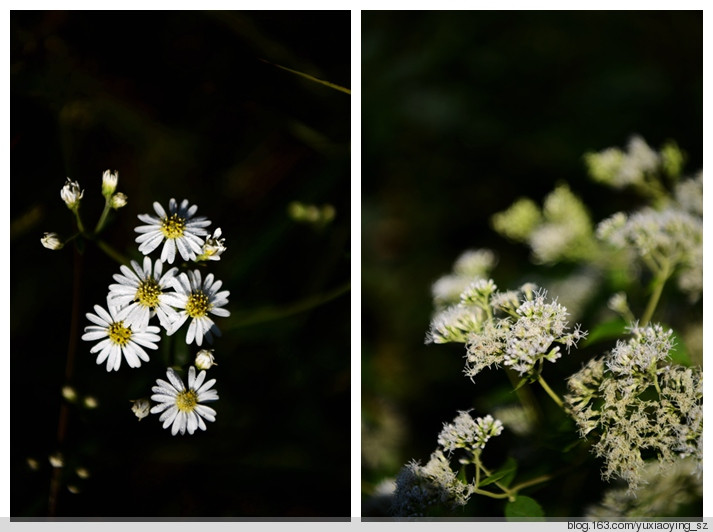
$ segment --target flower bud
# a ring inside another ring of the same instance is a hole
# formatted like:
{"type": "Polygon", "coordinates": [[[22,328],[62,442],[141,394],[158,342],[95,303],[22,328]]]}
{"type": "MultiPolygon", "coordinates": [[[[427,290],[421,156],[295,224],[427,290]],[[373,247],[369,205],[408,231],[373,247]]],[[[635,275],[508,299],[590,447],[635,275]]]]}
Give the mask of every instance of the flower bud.
{"type": "Polygon", "coordinates": [[[83,196],[83,192],[80,188],[78,182],[74,181],[74,182],[67,178],[67,181],[62,189],[60,193],[62,199],[70,210],[75,210],[78,208],[80,201],[83,196]]]}
{"type": "Polygon", "coordinates": [[[139,420],[139,421],[145,417],[149,415],[150,408],[150,404],[149,400],[145,398],[130,401],[133,403],[131,409],[139,420]]]}
{"type": "Polygon", "coordinates": [[[41,242],[44,247],[51,250],[57,250],[61,249],[64,245],[60,239],[58,234],[53,232],[45,232],[44,236],[41,238],[41,242]]]}
{"type": "Polygon", "coordinates": [[[110,202],[111,206],[115,210],[125,206],[127,203],[127,196],[121,192],[114,194],[111,198],[110,202]]]}
{"type": "Polygon", "coordinates": [[[115,192],[118,181],[118,172],[114,170],[113,174],[110,170],[106,170],[103,174],[102,179],[102,193],[105,197],[109,197],[115,192]]]}
{"type": "Polygon", "coordinates": [[[214,365],[218,365],[214,361],[213,350],[202,349],[198,352],[196,356],[195,363],[196,368],[200,370],[207,370],[214,365]]]}

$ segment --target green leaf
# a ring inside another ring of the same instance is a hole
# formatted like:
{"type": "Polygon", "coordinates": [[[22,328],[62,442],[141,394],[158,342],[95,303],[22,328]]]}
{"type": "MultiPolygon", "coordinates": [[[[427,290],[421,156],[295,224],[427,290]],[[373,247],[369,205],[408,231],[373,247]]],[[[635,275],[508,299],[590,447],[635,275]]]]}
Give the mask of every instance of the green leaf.
{"type": "Polygon", "coordinates": [[[530,521],[545,521],[544,517],[545,515],[544,511],[537,501],[527,496],[518,495],[514,501],[509,501],[505,507],[505,516],[507,521],[517,521],[526,519],[530,521]]]}
{"type": "Polygon", "coordinates": [[[692,366],[690,355],[680,335],[674,330],[672,337],[675,346],[670,350],[669,355],[672,361],[677,364],[688,367],[692,366]]]}
{"type": "Polygon", "coordinates": [[[615,319],[599,324],[589,331],[587,338],[582,342],[581,347],[586,347],[601,341],[616,338],[625,334],[628,324],[621,318],[615,318],[615,319]]]}
{"type": "Polygon", "coordinates": [[[328,81],[322,80],[313,76],[290,68],[277,64],[271,62],[261,58],[262,61],[278,68],[302,77],[310,81],[321,84],[328,87],[333,89],[347,94],[351,94],[350,89],[344,87],[328,81]]]}
{"type": "Polygon", "coordinates": [[[499,481],[503,485],[507,487],[512,481],[515,476],[517,468],[517,463],[512,457],[508,457],[503,466],[494,472],[488,477],[484,479],[480,482],[479,487],[485,486],[499,481]]]}

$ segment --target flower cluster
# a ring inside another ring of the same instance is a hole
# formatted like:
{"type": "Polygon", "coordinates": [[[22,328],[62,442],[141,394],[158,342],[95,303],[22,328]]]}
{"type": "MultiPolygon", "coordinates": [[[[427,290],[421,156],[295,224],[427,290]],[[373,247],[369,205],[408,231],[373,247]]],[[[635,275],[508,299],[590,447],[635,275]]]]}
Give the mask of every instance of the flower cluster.
{"type": "Polygon", "coordinates": [[[427,464],[423,466],[417,461],[413,461],[402,468],[396,478],[396,488],[393,495],[391,510],[392,515],[402,517],[423,517],[428,509],[435,506],[441,506],[452,510],[467,504],[473,488],[468,484],[460,481],[452,470],[448,459],[441,450],[436,450],[431,456],[427,464]]]}
{"type": "Polygon", "coordinates": [[[465,343],[467,351],[465,373],[472,378],[483,369],[493,365],[510,367],[522,375],[534,375],[544,359],[554,363],[561,355],[559,344],[564,345],[568,350],[587,334],[577,326],[572,331],[568,330],[567,309],[555,300],[547,301],[547,292],[530,283],[523,285],[519,291],[499,292],[493,280],[481,279],[472,283],[461,293],[460,303],[441,310],[433,317],[426,342],[442,343],[453,342],[465,343]]]}
{"type": "Polygon", "coordinates": [[[702,249],[703,229],[702,216],[697,216],[679,208],[672,207],[662,210],[657,210],[647,207],[628,216],[620,212],[601,222],[597,229],[597,237],[620,249],[632,250],[654,275],[667,277],[677,271],[680,288],[691,295],[694,300],[700,296],[702,289],[702,268],[703,256],[702,249]]]}
{"type": "MultiPolygon", "coordinates": [[[[418,461],[413,461],[403,467],[397,476],[391,511],[394,516],[414,517],[422,516],[425,509],[436,506],[452,510],[465,505],[478,486],[462,479],[452,470],[448,456],[456,449],[462,449],[468,452],[471,458],[478,457],[491,437],[500,435],[503,429],[502,423],[489,415],[474,420],[468,412],[461,411],[452,423],[446,423],[438,437],[439,447],[432,454],[427,464],[422,467],[418,461]]],[[[474,463],[480,463],[475,459],[474,463]]]]}
{"type": "Polygon", "coordinates": [[[641,472],[641,488],[634,494],[625,488],[615,487],[606,491],[600,503],[590,506],[585,513],[585,519],[640,518],[644,517],[657,518],[688,516],[685,509],[689,505],[694,504],[703,497],[702,475],[697,474],[698,465],[693,458],[685,458],[676,461],[672,464],[662,464],[658,462],[647,462],[641,472]]]}
{"type": "Polygon", "coordinates": [[[438,443],[445,451],[451,452],[457,449],[464,449],[473,453],[478,452],[484,448],[486,443],[491,437],[500,435],[503,429],[503,425],[501,421],[495,419],[490,415],[474,420],[468,412],[461,411],[455,419],[453,423],[445,423],[443,428],[438,437],[438,443]]]}
{"type": "Polygon", "coordinates": [[[646,181],[663,167],[672,173],[679,171],[683,161],[680,152],[675,150],[675,145],[668,145],[660,154],[656,152],[639,136],[634,136],[629,139],[626,152],[618,148],[611,147],[596,153],[587,153],[584,158],[590,175],[593,180],[618,189],[633,186],[641,187],[646,185],[646,181]]]}
{"type": "MultiPolygon", "coordinates": [[[[90,323],[85,327],[82,340],[95,343],[89,351],[96,355],[96,364],[105,364],[108,372],[120,370],[123,360],[130,368],[137,368],[150,360],[148,350],[157,350],[162,329],[168,336],[174,334],[187,322],[186,343],[200,346],[221,333],[211,316],[227,317],[231,314],[224,308],[228,301],[229,291],[221,289],[223,284],[210,273],[204,276],[198,268],[181,272],[178,266],[167,268],[166,263],[173,264],[178,254],[186,262],[218,260],[226,248],[219,228],[210,236],[206,228],[212,223],[204,217],[196,217],[197,207],[184,200],[179,204],[172,197],[166,211],[157,201],[153,206],[157,216],[142,214],[138,217],[145,225],[136,226],[138,250],[145,255],[142,265],[132,259],[129,265],[121,265],[109,287],[105,306],[97,305],[86,316],[90,323]],[[152,260],[148,255],[161,246],[160,258],[152,260]]],[[[215,364],[211,349],[198,352],[195,365],[204,370],[196,377],[196,367],[189,367],[187,389],[172,368],[168,369],[169,382],[158,380],[151,398],[159,404],[152,408],[145,398],[133,401],[132,409],[140,420],[150,412],[161,413],[160,420],[175,433],[193,433],[197,428],[206,429],[203,419],[214,421],[216,412],[200,403],[218,399],[217,393],[212,389],[215,379],[205,382],[205,370],[215,364]]],[[[60,197],[75,216],[79,232],[69,239],[82,236],[94,239],[102,230],[110,212],[126,205],[127,197],[116,190],[119,173],[106,170],[102,177],[102,194],[105,199],[105,209],[93,233],[87,233],[78,210],[84,193],[79,184],[69,179],[60,192],[60,197]]],[[[61,249],[65,244],[56,233],[45,233],[40,242],[48,249],[61,249]]]]}
{"type": "Polygon", "coordinates": [[[561,260],[572,261],[590,258],[595,250],[592,221],[586,208],[579,198],[574,195],[566,184],[561,184],[545,198],[542,210],[530,199],[521,198],[506,210],[492,216],[492,227],[499,233],[513,240],[525,242],[531,247],[534,261],[538,263],[553,263],[561,260]]]}
{"type": "Polygon", "coordinates": [[[492,250],[482,249],[464,251],[454,263],[452,272],[440,278],[433,284],[432,289],[433,300],[436,307],[442,308],[459,302],[461,293],[474,281],[485,278],[498,262],[492,250]]]}
{"type": "Polygon", "coordinates": [[[606,461],[602,478],[620,477],[628,483],[630,491],[635,491],[642,480],[642,473],[647,455],[656,455],[661,462],[672,463],[676,457],[694,456],[700,463],[702,459],[702,373],[700,369],[674,365],[669,356],[674,347],[671,330],[665,330],[659,325],[640,327],[635,325],[630,328],[632,338],[626,342],[618,341],[615,348],[603,358],[593,359],[568,380],[569,393],[565,398],[569,411],[577,423],[582,437],[592,434],[598,439],[592,451],[606,461]]]}

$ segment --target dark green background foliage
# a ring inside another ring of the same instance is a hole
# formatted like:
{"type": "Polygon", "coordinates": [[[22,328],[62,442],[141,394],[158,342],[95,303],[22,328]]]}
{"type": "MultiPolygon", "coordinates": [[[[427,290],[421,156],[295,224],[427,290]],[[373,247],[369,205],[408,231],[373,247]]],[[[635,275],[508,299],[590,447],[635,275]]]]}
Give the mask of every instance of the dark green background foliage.
{"type": "MultiPolygon", "coordinates": [[[[503,291],[541,274],[556,278],[569,274],[571,267],[535,268],[529,261],[530,250],[496,235],[488,221],[523,195],[539,202],[561,181],[586,202],[595,223],[619,210],[634,210],[641,200],[631,193],[616,193],[587,179],[582,157],[585,152],[625,145],[632,134],[639,134],[656,150],[668,139],[674,139],[688,155],[685,173],[690,175],[702,168],[702,12],[363,12],[362,19],[362,303],[363,515],[384,515],[385,503],[369,496],[380,479],[391,477],[411,458],[426,463],[443,423],[452,421],[459,410],[472,408],[474,416],[487,414],[494,406],[517,402],[503,370],[486,370],[472,382],[463,375],[463,345],[423,345],[432,310],[430,284],[450,270],[453,262],[466,248],[492,248],[500,258],[492,277],[503,291]]],[[[605,485],[598,476],[602,463],[593,459],[581,445],[564,454],[563,448],[577,438],[574,427],[539,389],[533,389],[551,423],[524,442],[507,431],[486,448],[485,463],[495,468],[508,454],[518,460],[524,480],[542,473],[563,472],[554,482],[525,491],[542,503],[547,515],[581,515],[585,505],[598,500],[605,485]]],[[[564,393],[564,378],[578,370],[583,362],[611,346],[578,350],[545,368],[545,377],[558,393],[564,393]]],[[[674,287],[663,296],[687,306],[663,316],[671,321],[700,319],[700,305],[692,310],[674,287]]],[[[503,516],[503,503],[476,497],[464,514],[503,516]]],[[[590,312],[577,319],[589,330],[600,317],[590,312]]],[[[601,309],[610,293],[604,284],[594,306],[601,309]]]]}
{"type": "MultiPolygon", "coordinates": [[[[187,198],[222,231],[228,248],[222,259],[207,266],[230,292],[231,318],[216,318],[224,336],[214,343],[218,365],[208,373],[218,381],[217,421],[192,436],[172,437],[153,415],[138,423],[128,401],[148,394],[156,378],[163,378],[172,344],[180,361],[192,360],[197,346],[184,347],[185,328],[137,370],[123,364],[118,374],[96,365],[88,342],[78,341],[72,383],[80,394],[97,397],[100,407],[93,411],[71,406],[67,438],[62,447],[68,463],[62,480],[80,487],[79,495],[61,489],[58,513],[65,516],[349,516],[350,306],[350,96],[266,64],[262,59],[350,87],[350,13],[342,12],[12,12],[11,16],[11,356],[12,390],[11,441],[11,516],[46,516],[50,473],[47,457],[57,449],[57,430],[71,321],[74,257],[71,246],[56,253],[43,248],[39,240],[45,230],[71,235],[73,219],[58,195],[67,175],[85,190],[81,209],[86,225],[93,227],[102,209],[101,176],[105,169],[119,170],[119,190],[128,195],[128,206],[115,213],[104,235],[108,242],[131,258],[139,259],[134,231],[139,213],[153,213],[152,202],[187,198]],[[322,230],[290,220],[286,207],[293,200],[336,207],[336,219],[322,230]],[[72,471],[79,464],[93,475],[79,481],[72,471]],[[39,460],[38,472],[27,467],[28,456],[39,460]]],[[[89,243],[84,251],[79,304],[81,329],[88,323],[83,315],[104,300],[118,264],[89,243]]]]}

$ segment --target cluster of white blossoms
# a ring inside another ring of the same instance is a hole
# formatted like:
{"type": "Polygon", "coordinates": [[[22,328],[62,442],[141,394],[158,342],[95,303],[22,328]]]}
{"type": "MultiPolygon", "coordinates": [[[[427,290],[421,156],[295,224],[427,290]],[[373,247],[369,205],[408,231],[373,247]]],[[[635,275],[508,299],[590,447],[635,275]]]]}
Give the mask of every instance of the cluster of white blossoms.
{"type": "Polygon", "coordinates": [[[697,216],[678,208],[668,208],[660,211],[647,207],[629,215],[619,212],[599,224],[596,234],[599,238],[620,249],[633,250],[640,260],[656,275],[678,273],[679,287],[696,298],[700,295],[702,288],[702,255],[703,227],[702,216],[697,216]]]}
{"type": "MultiPolygon", "coordinates": [[[[109,288],[105,306],[95,305],[94,312],[85,314],[91,324],[85,327],[82,340],[95,343],[89,351],[97,355],[96,364],[106,364],[106,371],[119,371],[123,359],[130,368],[137,368],[150,360],[148,350],[157,350],[161,331],[172,336],[188,322],[185,339],[187,344],[203,345],[221,334],[212,316],[225,317],[231,315],[227,308],[229,291],[221,289],[223,284],[210,273],[203,275],[199,269],[191,269],[191,265],[201,262],[218,260],[226,249],[220,227],[211,235],[206,228],[212,223],[204,217],[196,216],[198,208],[185,199],[180,204],[172,197],[166,210],[156,201],[153,206],[156,215],[140,214],[137,218],[146,225],[136,226],[138,250],[145,255],[142,265],[132,259],[130,266],[122,265],[109,288]],[[184,271],[173,265],[179,255],[183,262],[184,271]],[[160,248],[160,257],[153,261],[148,255],[160,248]]],[[[212,350],[203,349],[197,354],[195,362],[188,370],[188,384],[187,388],[173,368],[167,368],[168,382],[158,379],[151,399],[158,403],[152,408],[146,399],[133,400],[132,409],[140,420],[150,412],[159,414],[165,428],[171,426],[172,434],[193,434],[197,428],[205,430],[204,420],[215,421],[215,411],[200,403],[218,400],[217,392],[211,389],[216,379],[205,381],[206,370],[215,364],[212,350]],[[196,377],[196,367],[202,371],[196,377]]],[[[102,177],[102,193],[106,201],[105,210],[93,235],[101,231],[109,211],[126,205],[126,196],[115,192],[119,174],[107,170],[102,177]]],[[[86,234],[78,211],[84,193],[79,184],[68,179],[60,194],[62,199],[77,218],[78,236],[86,234]]],[[[48,233],[40,240],[48,249],[60,249],[64,244],[55,233],[48,233]]]]}
{"type": "Polygon", "coordinates": [[[483,417],[478,417],[475,421],[467,411],[461,411],[455,419],[453,423],[445,423],[443,428],[438,438],[439,445],[447,452],[451,452],[457,449],[464,449],[474,453],[482,450],[487,442],[491,437],[500,435],[503,429],[503,425],[501,421],[495,419],[490,415],[483,417]]]}
{"type": "Polygon", "coordinates": [[[673,145],[669,145],[659,153],[655,151],[639,136],[634,136],[629,139],[626,152],[616,147],[611,147],[595,153],[587,153],[584,158],[592,179],[599,182],[618,189],[630,186],[645,186],[646,181],[663,167],[668,171],[679,169],[683,162],[680,158],[680,152],[676,153],[673,145]]]}
{"type": "Polygon", "coordinates": [[[591,359],[580,371],[569,378],[568,385],[569,393],[565,398],[568,409],[578,425],[582,437],[590,435],[597,439],[592,451],[604,460],[603,479],[618,477],[628,482],[630,492],[635,492],[642,480],[642,472],[647,458],[654,457],[664,463],[671,463],[678,457],[692,456],[702,464],[702,372],[700,368],[674,365],[669,355],[674,347],[671,330],[665,330],[659,325],[640,327],[635,325],[630,328],[632,338],[627,341],[618,341],[615,348],[603,358],[591,359]]]}
{"type": "Polygon", "coordinates": [[[703,495],[702,475],[697,474],[698,464],[691,457],[678,460],[672,464],[662,464],[658,462],[647,462],[641,472],[641,486],[635,494],[624,488],[617,486],[607,490],[599,503],[591,506],[586,510],[584,517],[588,519],[634,518],[651,517],[649,518],[684,517],[694,514],[688,508],[698,504],[703,495]]]}
{"type": "Polygon", "coordinates": [[[432,507],[437,506],[452,510],[465,505],[478,487],[460,478],[451,468],[449,457],[456,449],[464,450],[472,456],[479,456],[490,438],[501,434],[503,427],[502,423],[490,415],[473,419],[468,412],[462,410],[452,423],[446,423],[438,437],[439,447],[432,454],[427,464],[423,466],[417,461],[413,461],[402,468],[396,478],[396,487],[392,501],[391,511],[394,516],[411,517],[422,517],[425,511],[432,507]]]}
{"type": "Polygon", "coordinates": [[[499,292],[493,280],[479,279],[468,286],[461,294],[459,303],[438,311],[432,319],[426,341],[436,343],[460,342],[466,344],[467,352],[465,374],[472,378],[486,367],[502,365],[513,369],[521,375],[533,375],[538,370],[537,366],[545,360],[553,362],[561,357],[560,346],[556,344],[564,345],[568,350],[588,334],[575,325],[574,330],[568,330],[567,309],[555,300],[547,301],[547,292],[530,283],[523,285],[519,291],[499,292]]]}
{"type": "Polygon", "coordinates": [[[485,278],[495,266],[497,262],[496,256],[491,250],[485,249],[466,250],[458,257],[453,266],[452,272],[439,278],[432,286],[433,301],[436,307],[443,308],[459,302],[461,293],[475,280],[485,278]]]}
{"type": "Polygon", "coordinates": [[[521,198],[504,211],[494,214],[491,220],[494,229],[499,233],[515,241],[527,243],[531,247],[533,260],[537,263],[549,264],[561,261],[577,261],[590,258],[596,249],[593,237],[593,225],[586,207],[572,192],[566,184],[560,184],[545,198],[541,209],[530,198],[521,198]]]}

